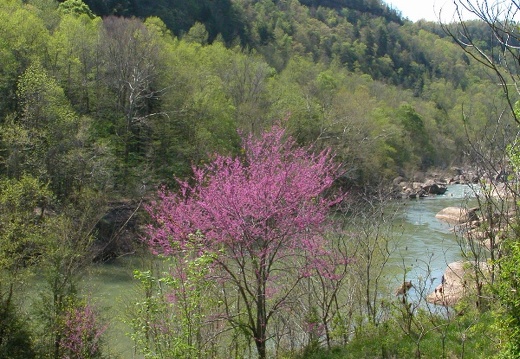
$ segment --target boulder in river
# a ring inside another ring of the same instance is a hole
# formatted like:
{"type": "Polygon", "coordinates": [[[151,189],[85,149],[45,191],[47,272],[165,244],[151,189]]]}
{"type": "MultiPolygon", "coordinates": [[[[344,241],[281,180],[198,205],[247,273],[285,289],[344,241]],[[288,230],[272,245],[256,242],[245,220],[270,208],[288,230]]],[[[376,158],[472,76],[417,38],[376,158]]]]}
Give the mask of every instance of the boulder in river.
{"type": "Polygon", "coordinates": [[[416,182],[418,181],[409,182],[405,181],[403,177],[396,177],[393,182],[394,189],[397,193],[398,190],[402,199],[410,198],[408,199],[427,197],[433,195],[440,195],[444,194],[447,190],[447,186],[445,182],[440,181],[432,179],[428,180],[424,182],[416,182]]]}
{"type": "Polygon", "coordinates": [[[444,194],[447,190],[447,186],[445,184],[437,182],[433,180],[428,180],[422,185],[422,189],[427,193],[431,195],[440,195],[444,194]]]}
{"type": "Polygon", "coordinates": [[[469,209],[460,207],[447,207],[437,213],[435,217],[440,220],[447,222],[451,224],[461,224],[474,221],[478,221],[478,217],[476,212],[479,208],[473,208],[469,209]]]}

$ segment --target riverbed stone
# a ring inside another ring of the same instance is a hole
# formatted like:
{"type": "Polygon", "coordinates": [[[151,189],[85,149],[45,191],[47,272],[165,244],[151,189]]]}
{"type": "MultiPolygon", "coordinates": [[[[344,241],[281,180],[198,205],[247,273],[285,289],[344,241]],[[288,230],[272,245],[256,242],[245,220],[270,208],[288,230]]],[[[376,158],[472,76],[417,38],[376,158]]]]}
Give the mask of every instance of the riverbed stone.
{"type": "Polygon", "coordinates": [[[447,190],[447,186],[445,184],[432,180],[428,180],[422,185],[422,189],[427,193],[431,195],[440,195],[444,194],[447,190]]]}
{"type": "Polygon", "coordinates": [[[445,271],[440,284],[435,288],[434,292],[427,296],[427,301],[434,304],[446,306],[452,306],[456,304],[465,296],[472,292],[476,292],[478,283],[476,280],[475,273],[486,275],[489,273],[489,268],[488,264],[484,262],[466,261],[457,261],[449,264],[445,271]]]}

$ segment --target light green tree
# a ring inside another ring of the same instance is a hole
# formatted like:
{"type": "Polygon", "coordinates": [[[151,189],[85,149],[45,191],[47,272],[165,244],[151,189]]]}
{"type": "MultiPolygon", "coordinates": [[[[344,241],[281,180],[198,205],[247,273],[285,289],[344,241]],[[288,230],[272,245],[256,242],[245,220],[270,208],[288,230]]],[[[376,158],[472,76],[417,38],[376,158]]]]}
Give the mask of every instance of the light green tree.
{"type": "Polygon", "coordinates": [[[7,174],[11,177],[19,178],[24,173],[30,173],[43,181],[48,182],[54,194],[61,198],[72,195],[75,190],[86,185],[91,185],[107,189],[111,182],[111,173],[106,166],[111,154],[102,145],[90,140],[90,123],[88,118],[78,116],[73,110],[61,87],[57,83],[40,64],[36,62],[19,78],[17,94],[21,109],[18,117],[10,116],[2,126],[2,141],[6,149],[3,165],[7,174]]]}
{"type": "Polygon", "coordinates": [[[138,352],[142,353],[146,359],[188,358],[211,358],[223,349],[217,343],[222,343],[219,337],[220,321],[213,311],[218,302],[215,292],[215,284],[207,280],[207,276],[210,272],[215,257],[211,252],[206,252],[197,246],[194,241],[190,248],[180,251],[176,258],[162,259],[158,266],[160,271],[148,270],[142,271],[134,270],[134,277],[139,281],[143,296],[130,308],[131,316],[127,321],[132,328],[131,337],[135,344],[138,352]]]}
{"type": "Polygon", "coordinates": [[[99,78],[98,73],[101,63],[97,50],[101,19],[97,18],[92,19],[86,15],[66,14],[61,15],[58,27],[53,33],[49,46],[50,62],[49,67],[63,89],[72,106],[81,114],[89,114],[96,106],[96,91],[99,91],[99,78]]]}
{"type": "Polygon", "coordinates": [[[87,5],[81,0],[67,0],[59,4],[58,8],[61,13],[66,14],[71,14],[77,16],[86,15],[91,18],[94,18],[95,16],[87,5]]]}
{"type": "Polygon", "coordinates": [[[43,21],[37,15],[37,9],[26,6],[19,0],[8,0],[0,2],[0,61],[2,65],[0,68],[0,109],[1,113],[12,111],[16,108],[16,98],[15,89],[18,78],[29,65],[33,61],[42,59],[49,39],[49,33],[45,26],[43,21]]]}
{"type": "Polygon", "coordinates": [[[44,220],[52,195],[47,187],[33,177],[23,176],[20,180],[6,179],[0,180],[0,356],[12,358],[32,358],[32,344],[26,327],[16,327],[22,324],[21,313],[18,309],[24,298],[23,294],[32,272],[41,259],[41,255],[44,251],[47,234],[47,230],[44,225],[44,220]]]}
{"type": "Polygon", "coordinates": [[[205,25],[199,22],[196,22],[190,29],[187,34],[182,39],[188,42],[193,42],[198,43],[202,45],[207,45],[209,35],[207,30],[206,29],[205,25]]]}

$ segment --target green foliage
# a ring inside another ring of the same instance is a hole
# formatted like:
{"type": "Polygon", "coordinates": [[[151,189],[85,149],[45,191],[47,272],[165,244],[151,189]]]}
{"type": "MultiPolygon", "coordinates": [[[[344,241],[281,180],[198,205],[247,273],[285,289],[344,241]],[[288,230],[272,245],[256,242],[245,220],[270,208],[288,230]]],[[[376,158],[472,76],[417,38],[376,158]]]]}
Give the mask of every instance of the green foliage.
{"type": "Polygon", "coordinates": [[[520,243],[514,238],[508,238],[504,244],[504,256],[499,260],[500,268],[498,281],[495,288],[499,299],[498,320],[496,330],[500,333],[500,337],[503,338],[500,355],[501,358],[520,358],[520,296],[518,292],[520,289],[520,243]]]}
{"type": "Polygon", "coordinates": [[[53,196],[47,187],[31,176],[24,176],[19,180],[0,179],[0,356],[8,358],[15,358],[32,357],[32,345],[28,331],[18,306],[22,299],[21,295],[24,283],[30,278],[30,274],[36,264],[41,261],[41,256],[44,251],[47,231],[44,225],[44,214],[53,196]]]}
{"type": "MultiPolygon", "coordinates": [[[[45,230],[42,224],[42,220],[47,206],[51,200],[52,196],[48,188],[36,179],[29,176],[24,176],[19,180],[4,179],[0,181],[0,214],[1,218],[0,245],[0,269],[16,276],[25,268],[37,260],[44,241],[45,230]]],[[[8,286],[10,282],[7,280],[2,283],[8,286]]],[[[6,293],[2,289],[2,294],[6,293]]]]}
{"type": "Polygon", "coordinates": [[[84,117],[79,117],[73,110],[63,90],[40,64],[30,66],[20,78],[18,85],[18,96],[21,108],[19,118],[11,117],[1,125],[3,143],[6,147],[3,166],[8,176],[19,177],[24,173],[30,173],[43,181],[48,182],[51,189],[59,197],[65,197],[70,195],[76,190],[87,184],[104,188],[110,183],[110,171],[102,166],[106,159],[106,151],[94,141],[90,140],[89,119],[84,117]]]}
{"type": "Polygon", "coordinates": [[[190,29],[187,34],[182,39],[188,42],[193,42],[198,43],[202,45],[206,45],[208,42],[208,37],[209,35],[204,25],[205,24],[199,23],[201,22],[196,22],[190,29]]]}
{"type": "Polygon", "coordinates": [[[97,14],[156,14],[147,20],[91,17],[86,4],[75,0],[53,5],[50,0],[32,0],[28,5],[11,0],[0,5],[1,28],[0,57],[4,66],[0,69],[1,117],[4,173],[18,177],[24,170],[50,182],[52,190],[61,197],[90,182],[86,176],[93,168],[97,184],[134,196],[151,183],[170,181],[172,174],[188,175],[192,163],[205,161],[209,153],[237,151],[237,131],[258,132],[276,120],[287,118],[290,131],[301,143],[335,147],[342,159],[352,168],[350,181],[355,184],[371,183],[430,166],[444,166],[462,159],[466,144],[460,102],[472,103],[464,106],[468,135],[480,135],[490,121],[490,109],[495,107],[496,99],[479,93],[489,93],[487,81],[458,53],[458,49],[429,24],[403,24],[376,3],[347,4],[344,10],[325,2],[312,11],[301,2],[208,2],[173,4],[166,0],[151,2],[86,2],[97,14]],[[233,34],[221,31],[223,41],[217,41],[217,30],[245,19],[244,28],[233,34]],[[218,20],[234,14],[233,22],[218,20]],[[240,35],[241,48],[231,39],[240,35]],[[411,90],[398,89],[389,84],[398,84],[411,90]],[[79,181],[71,174],[82,171],[79,181]],[[172,18],[183,20],[172,25],[172,18]],[[410,108],[399,107],[405,102],[410,108]]]}
{"type": "Polygon", "coordinates": [[[49,38],[49,34],[43,22],[32,8],[24,6],[20,0],[7,0],[0,3],[0,60],[2,64],[0,68],[0,109],[1,117],[5,116],[7,111],[11,111],[17,107],[15,92],[18,77],[31,62],[43,58],[49,38]]]}
{"type": "Polygon", "coordinates": [[[94,18],[94,15],[87,5],[81,0],[67,0],[59,4],[59,11],[65,14],[71,14],[77,16],[85,15],[90,18],[94,18]]]}
{"type": "Polygon", "coordinates": [[[2,301],[0,305],[0,357],[7,359],[27,359],[36,358],[32,345],[30,334],[28,330],[29,325],[27,321],[22,317],[20,312],[16,309],[14,304],[2,301]]]}
{"type": "Polygon", "coordinates": [[[184,358],[205,357],[209,355],[207,344],[203,340],[203,331],[207,331],[206,312],[213,304],[214,300],[207,291],[214,285],[207,281],[207,275],[214,260],[215,256],[210,253],[204,252],[194,244],[192,248],[184,251],[177,257],[164,260],[172,272],[162,272],[158,277],[154,276],[150,270],[144,271],[134,270],[134,277],[140,281],[144,296],[141,300],[135,303],[132,316],[128,321],[132,329],[131,337],[135,344],[138,351],[148,359],[157,358],[184,358]]]}
{"type": "Polygon", "coordinates": [[[101,61],[98,51],[98,39],[101,22],[100,18],[91,19],[87,16],[76,16],[72,14],[63,14],[57,27],[54,32],[49,45],[50,56],[53,60],[52,65],[52,72],[76,111],[81,114],[86,114],[96,107],[99,101],[94,94],[100,94],[97,85],[101,61]]]}
{"type": "Polygon", "coordinates": [[[482,325],[487,329],[492,322],[492,317],[489,313],[475,319],[472,314],[467,314],[471,317],[447,318],[434,318],[435,322],[430,319],[421,316],[420,322],[425,326],[426,334],[420,343],[420,353],[417,352],[417,346],[413,339],[396,329],[391,319],[378,326],[365,325],[361,331],[357,331],[355,335],[345,347],[337,347],[330,350],[318,350],[314,353],[301,356],[295,355],[294,358],[317,359],[325,358],[329,359],[370,358],[442,358],[476,358],[494,357],[497,351],[492,339],[479,331],[472,330],[477,326],[482,325]],[[445,331],[440,333],[437,329],[442,326],[445,331]],[[443,353],[443,341],[445,351],[443,353]]]}
{"type": "Polygon", "coordinates": [[[232,100],[226,92],[226,78],[230,68],[229,63],[233,61],[234,53],[219,43],[204,47],[197,43],[182,41],[173,41],[165,39],[165,51],[160,61],[172,71],[163,74],[160,81],[167,89],[161,99],[163,112],[158,116],[151,118],[150,125],[152,141],[147,155],[162,180],[171,179],[172,174],[185,175],[189,173],[191,164],[206,160],[209,155],[216,152],[228,153],[235,150],[239,141],[235,117],[236,111],[232,100]]]}
{"type": "Polygon", "coordinates": [[[403,128],[403,137],[400,139],[410,147],[410,156],[416,156],[418,159],[418,164],[421,169],[426,169],[432,164],[435,157],[434,150],[430,143],[429,134],[422,118],[411,105],[406,104],[400,106],[397,112],[397,115],[400,121],[400,124],[403,128]]]}

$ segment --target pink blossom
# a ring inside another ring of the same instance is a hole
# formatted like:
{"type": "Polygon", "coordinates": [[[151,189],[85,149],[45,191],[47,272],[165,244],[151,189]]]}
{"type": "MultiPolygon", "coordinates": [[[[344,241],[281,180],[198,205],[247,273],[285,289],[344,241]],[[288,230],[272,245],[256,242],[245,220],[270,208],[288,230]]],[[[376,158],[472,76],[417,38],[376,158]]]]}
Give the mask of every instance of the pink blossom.
{"type": "Polygon", "coordinates": [[[325,196],[339,173],[329,149],[315,154],[309,149],[296,147],[294,140],[285,136],[285,132],[280,126],[275,126],[258,139],[251,135],[243,139],[244,149],[242,156],[236,157],[216,155],[211,163],[199,168],[193,168],[193,178],[189,181],[179,181],[180,189],[176,194],[163,189],[158,192],[158,200],[146,207],[154,223],[148,227],[146,240],[153,250],[166,255],[172,255],[194,243],[204,250],[217,254],[215,261],[226,273],[246,304],[250,319],[248,326],[257,345],[261,357],[265,351],[266,327],[271,316],[282,307],[287,297],[301,279],[318,270],[326,274],[330,279],[334,279],[334,266],[330,267],[327,245],[324,235],[330,209],[343,197],[325,196]]]}
{"type": "Polygon", "coordinates": [[[192,235],[198,231],[202,232],[205,246],[214,249],[223,245],[227,247],[240,247],[252,251],[259,256],[277,256],[276,251],[305,250],[313,253],[323,248],[322,232],[330,206],[334,205],[339,198],[330,199],[322,195],[332,184],[337,174],[338,167],[332,163],[329,151],[313,154],[302,148],[296,148],[293,139],[283,140],[285,130],[275,126],[272,131],[265,133],[259,140],[249,136],[244,141],[245,149],[244,158],[216,155],[213,162],[201,168],[194,168],[193,185],[181,180],[179,193],[172,193],[163,188],[158,193],[158,200],[150,204],[147,208],[155,223],[149,226],[147,240],[152,248],[168,256],[188,243],[192,235]]]}
{"type": "Polygon", "coordinates": [[[67,311],[64,316],[62,337],[60,341],[60,345],[65,351],[62,357],[64,359],[84,359],[91,358],[100,354],[99,341],[107,326],[101,326],[98,322],[94,311],[91,305],[87,304],[71,308],[67,311]]]}

